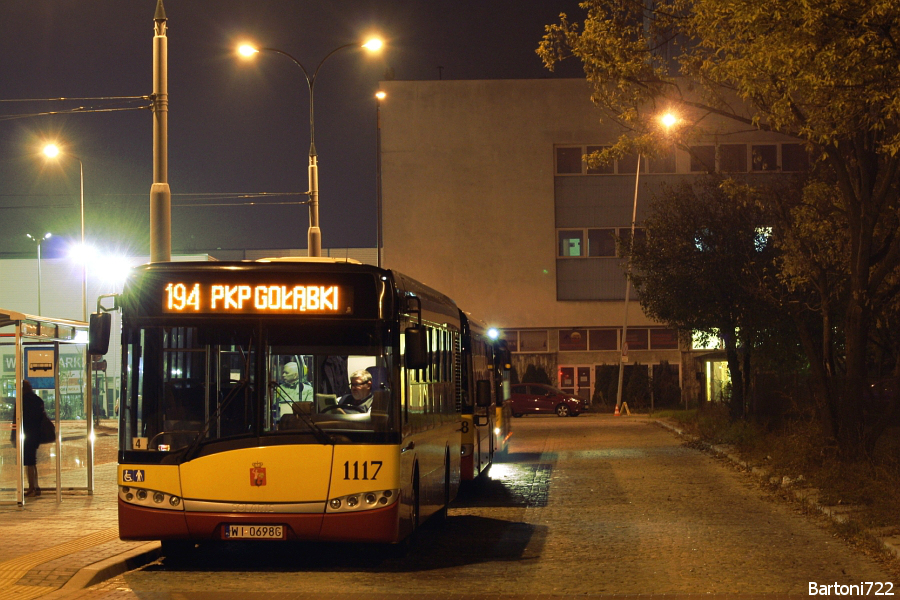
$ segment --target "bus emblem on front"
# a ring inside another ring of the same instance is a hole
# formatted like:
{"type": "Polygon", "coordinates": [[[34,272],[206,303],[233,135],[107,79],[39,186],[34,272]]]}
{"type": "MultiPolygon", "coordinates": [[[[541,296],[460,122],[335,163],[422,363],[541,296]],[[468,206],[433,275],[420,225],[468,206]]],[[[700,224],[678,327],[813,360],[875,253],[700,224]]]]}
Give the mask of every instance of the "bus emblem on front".
{"type": "Polygon", "coordinates": [[[258,487],[266,485],[266,469],[261,462],[255,462],[250,469],[250,482],[252,486],[256,486],[258,487]]]}

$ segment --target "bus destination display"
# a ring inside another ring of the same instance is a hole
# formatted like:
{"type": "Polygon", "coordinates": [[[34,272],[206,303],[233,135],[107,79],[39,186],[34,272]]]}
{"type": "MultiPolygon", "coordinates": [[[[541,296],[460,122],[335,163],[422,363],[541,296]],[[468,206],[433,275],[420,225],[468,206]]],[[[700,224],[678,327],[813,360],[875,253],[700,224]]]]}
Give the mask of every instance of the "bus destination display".
{"type": "Polygon", "coordinates": [[[199,314],[222,313],[267,314],[323,314],[348,315],[352,313],[352,291],[337,285],[296,284],[292,285],[240,284],[185,282],[168,282],[163,289],[162,307],[163,313],[195,313],[199,314]]]}

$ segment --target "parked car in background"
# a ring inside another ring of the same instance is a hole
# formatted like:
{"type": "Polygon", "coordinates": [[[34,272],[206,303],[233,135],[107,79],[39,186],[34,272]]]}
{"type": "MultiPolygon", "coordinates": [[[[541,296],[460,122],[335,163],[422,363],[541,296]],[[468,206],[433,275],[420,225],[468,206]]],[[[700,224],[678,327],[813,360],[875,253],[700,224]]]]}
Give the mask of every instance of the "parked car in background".
{"type": "Polygon", "coordinates": [[[508,402],[514,417],[520,417],[526,414],[550,414],[554,413],[561,417],[572,416],[577,416],[584,411],[584,401],[577,397],[563,392],[551,386],[541,384],[529,383],[527,384],[518,384],[511,386],[511,396],[508,402]]]}

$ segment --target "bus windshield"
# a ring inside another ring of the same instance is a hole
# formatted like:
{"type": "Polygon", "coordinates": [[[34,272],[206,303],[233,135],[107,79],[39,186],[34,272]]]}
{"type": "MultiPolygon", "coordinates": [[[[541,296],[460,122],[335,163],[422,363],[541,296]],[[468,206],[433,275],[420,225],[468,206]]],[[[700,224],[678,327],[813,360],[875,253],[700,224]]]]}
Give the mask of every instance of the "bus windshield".
{"type": "Polygon", "coordinates": [[[334,443],[365,439],[366,434],[397,432],[398,411],[392,404],[390,372],[393,362],[391,346],[381,343],[381,334],[372,323],[365,326],[286,328],[283,324],[267,326],[258,322],[242,328],[215,321],[208,324],[180,327],[160,326],[124,327],[123,336],[127,381],[123,388],[121,450],[172,453],[220,440],[289,436],[291,443],[334,443]]]}

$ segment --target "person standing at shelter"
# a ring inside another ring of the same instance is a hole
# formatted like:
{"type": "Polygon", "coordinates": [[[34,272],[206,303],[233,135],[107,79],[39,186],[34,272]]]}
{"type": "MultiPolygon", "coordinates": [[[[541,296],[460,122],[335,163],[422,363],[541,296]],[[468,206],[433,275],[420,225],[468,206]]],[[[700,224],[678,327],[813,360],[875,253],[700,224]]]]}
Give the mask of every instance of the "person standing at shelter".
{"type": "Polygon", "coordinates": [[[22,417],[22,425],[24,433],[23,452],[23,459],[28,483],[28,487],[24,495],[28,497],[36,497],[41,495],[36,464],[37,460],[36,454],[40,443],[40,433],[42,419],[45,412],[45,407],[42,399],[34,392],[30,381],[24,380],[21,385],[22,395],[21,403],[23,412],[22,417]]]}

